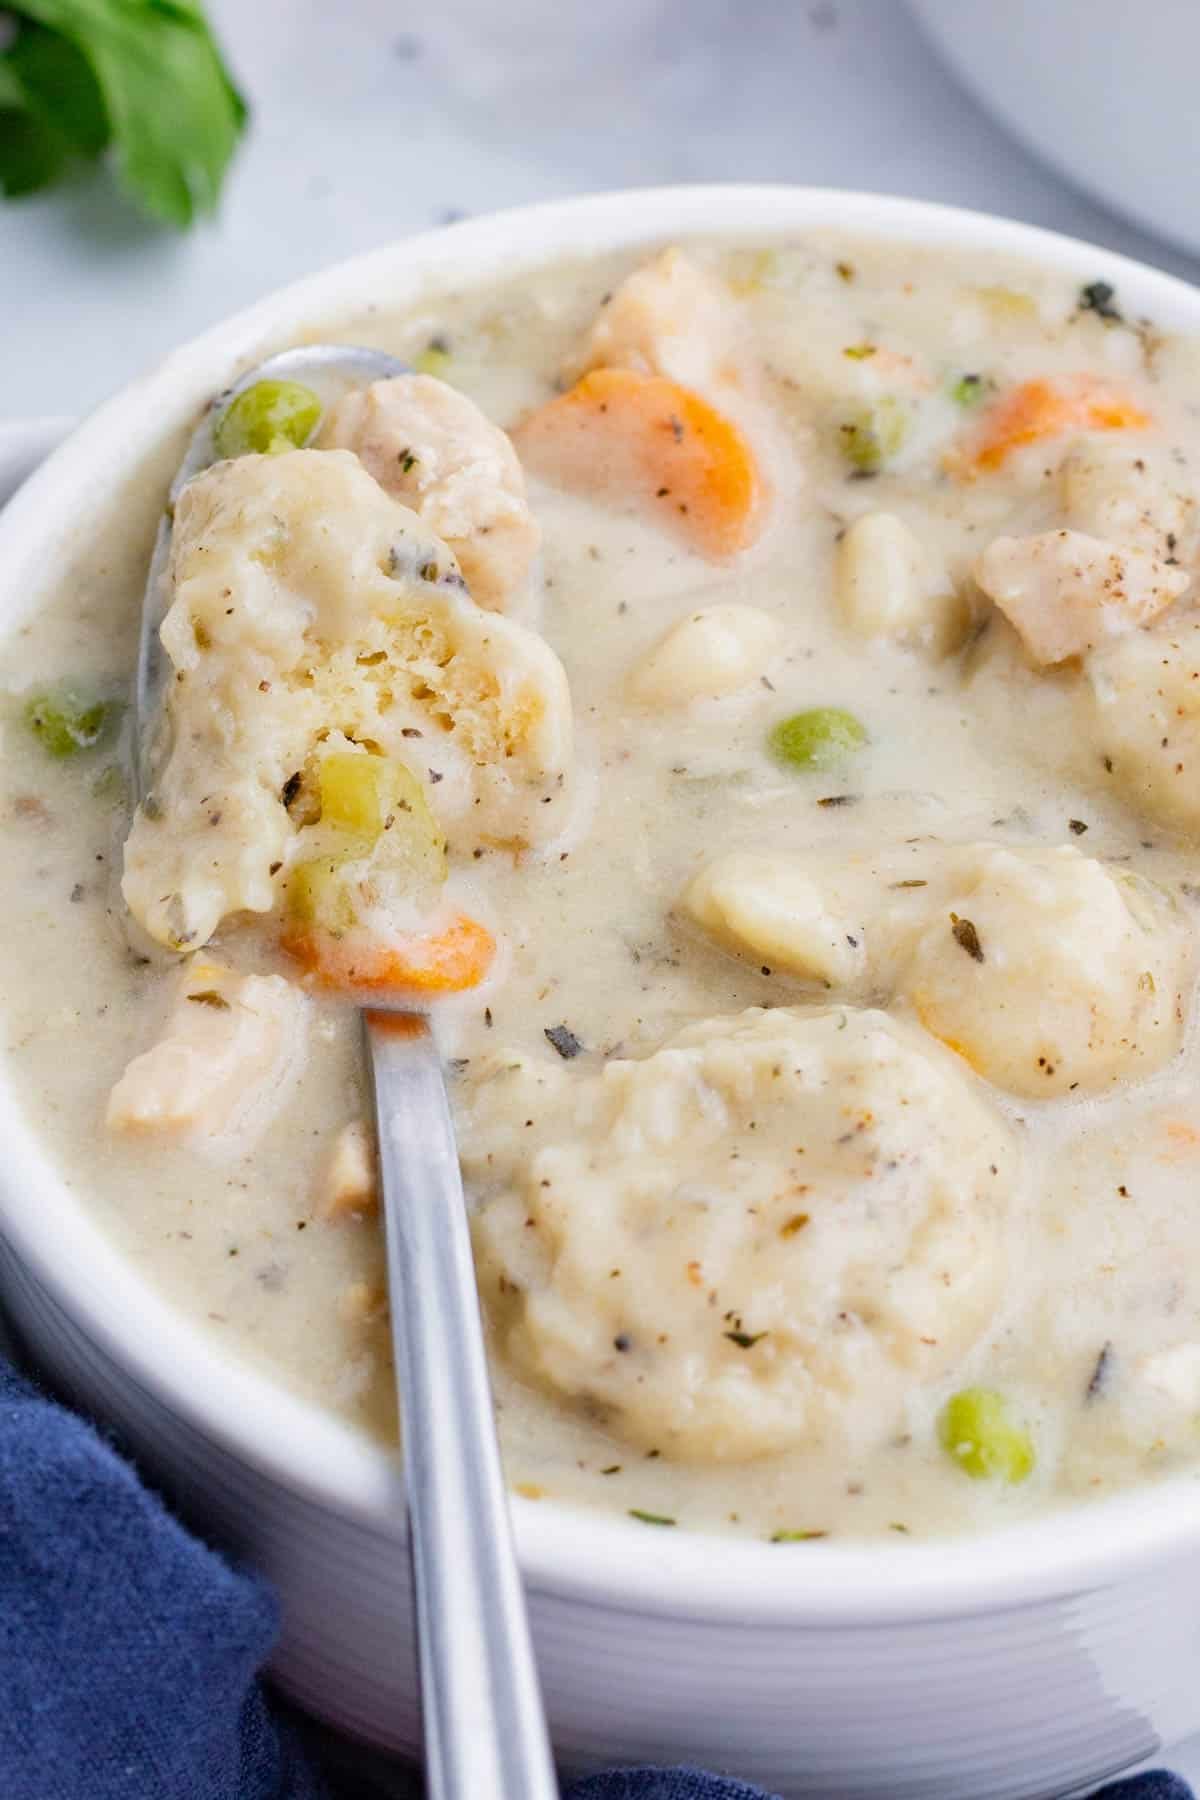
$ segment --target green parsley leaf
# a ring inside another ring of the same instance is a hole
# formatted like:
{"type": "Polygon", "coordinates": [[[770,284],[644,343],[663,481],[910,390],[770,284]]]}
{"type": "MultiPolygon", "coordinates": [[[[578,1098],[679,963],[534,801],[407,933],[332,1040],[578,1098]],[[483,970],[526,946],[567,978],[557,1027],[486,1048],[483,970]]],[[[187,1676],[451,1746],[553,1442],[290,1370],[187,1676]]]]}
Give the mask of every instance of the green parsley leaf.
{"type": "Polygon", "coordinates": [[[197,0],[13,0],[5,9],[18,20],[16,38],[0,59],[0,186],[9,194],[29,193],[62,177],[76,156],[94,157],[110,149],[118,177],[140,208],[166,223],[187,227],[198,212],[212,210],[247,116],[245,105],[224,65],[197,0]]]}

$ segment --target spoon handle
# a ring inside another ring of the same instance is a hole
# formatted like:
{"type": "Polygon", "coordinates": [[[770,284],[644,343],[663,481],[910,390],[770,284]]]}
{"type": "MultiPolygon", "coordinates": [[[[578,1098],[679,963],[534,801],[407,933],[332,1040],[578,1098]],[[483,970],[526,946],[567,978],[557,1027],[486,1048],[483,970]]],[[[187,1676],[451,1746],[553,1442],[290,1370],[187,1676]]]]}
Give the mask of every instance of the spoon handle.
{"type": "Polygon", "coordinates": [[[428,1800],[556,1800],[557,1791],[500,1466],[458,1157],[440,1058],[427,1020],[419,1015],[367,1008],[362,1015],[373,1076],[395,1357],[401,1407],[410,1540],[414,1567],[428,1800]]]}

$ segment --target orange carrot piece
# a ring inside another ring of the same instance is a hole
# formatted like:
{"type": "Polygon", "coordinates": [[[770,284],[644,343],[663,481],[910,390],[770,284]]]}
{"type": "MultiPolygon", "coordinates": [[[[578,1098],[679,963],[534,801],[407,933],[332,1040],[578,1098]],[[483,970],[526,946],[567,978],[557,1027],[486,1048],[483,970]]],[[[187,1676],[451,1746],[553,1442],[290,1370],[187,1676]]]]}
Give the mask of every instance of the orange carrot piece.
{"type": "Polygon", "coordinates": [[[767,491],[753,451],[739,427],[694,392],[661,376],[623,369],[596,368],[584,376],[572,389],[541,407],[512,434],[519,452],[529,469],[561,488],[593,494],[624,493],[639,496],[667,527],[699,553],[713,560],[726,560],[755,541],[765,521],[767,491]]]}
{"type": "Polygon", "coordinates": [[[384,940],[363,932],[352,932],[342,937],[311,927],[285,929],[282,946],[324,986],[342,989],[391,990],[427,994],[458,992],[477,985],[487,973],[495,954],[495,940],[486,927],[462,913],[438,934],[407,934],[384,940]]]}
{"type": "Polygon", "coordinates": [[[962,447],[952,455],[952,467],[963,476],[999,469],[1015,451],[1047,438],[1071,432],[1147,429],[1154,422],[1123,390],[1098,375],[1082,374],[1068,377],[1031,379],[1005,394],[991,405],[962,447]]]}

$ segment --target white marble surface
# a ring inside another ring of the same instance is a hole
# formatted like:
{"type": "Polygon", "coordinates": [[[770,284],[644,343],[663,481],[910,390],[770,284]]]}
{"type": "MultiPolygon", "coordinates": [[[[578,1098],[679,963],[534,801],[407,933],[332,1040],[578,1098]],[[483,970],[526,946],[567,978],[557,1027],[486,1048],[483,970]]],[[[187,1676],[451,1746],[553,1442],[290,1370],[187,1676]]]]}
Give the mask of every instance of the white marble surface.
{"type": "Polygon", "coordinates": [[[879,189],[977,206],[1077,233],[1188,273],[1189,260],[1110,217],[1030,160],[959,91],[898,0],[565,0],[445,0],[427,9],[382,0],[210,0],[210,9],[256,111],[250,136],[237,161],[220,218],[184,238],[143,225],[100,175],[85,175],[71,189],[0,209],[0,365],[6,414],[82,411],[171,345],[286,279],[455,214],[609,186],[723,179],[779,180],[879,189]]]}
{"type": "MultiPolygon", "coordinates": [[[[4,416],[79,413],[181,339],[291,277],[457,214],[605,187],[714,180],[779,180],[906,193],[1005,213],[1073,233],[1200,279],[1200,264],[1144,236],[1074,192],[1020,150],[955,87],[898,0],[562,0],[444,0],[429,14],[386,0],[210,0],[210,9],[256,112],[218,220],[183,238],[143,225],[100,175],[84,175],[68,190],[0,209],[0,368],[4,416]]],[[[1172,1757],[1172,1765],[1200,1787],[1200,1739],[1172,1757]]]]}

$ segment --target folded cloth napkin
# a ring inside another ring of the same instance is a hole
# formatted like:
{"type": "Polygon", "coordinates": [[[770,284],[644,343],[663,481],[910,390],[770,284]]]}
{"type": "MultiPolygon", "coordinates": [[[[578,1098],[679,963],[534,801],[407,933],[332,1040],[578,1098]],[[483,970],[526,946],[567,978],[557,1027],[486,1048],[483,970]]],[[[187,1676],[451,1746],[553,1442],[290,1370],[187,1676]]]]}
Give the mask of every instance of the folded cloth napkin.
{"type": "MultiPolygon", "coordinates": [[[[355,1750],[288,1712],[265,1691],[258,1675],[278,1630],[276,1603],[267,1585],[189,1535],[98,1430],[44,1395],[0,1359],[0,1795],[5,1800],[352,1800],[408,1800],[419,1792],[411,1771],[355,1750]]],[[[568,1800],[768,1800],[758,1788],[695,1770],[646,1768],[595,1775],[570,1788],[568,1800]]],[[[1190,1788],[1174,1776],[1157,1772],[1108,1787],[1102,1800],[1192,1800],[1190,1788]]]]}

